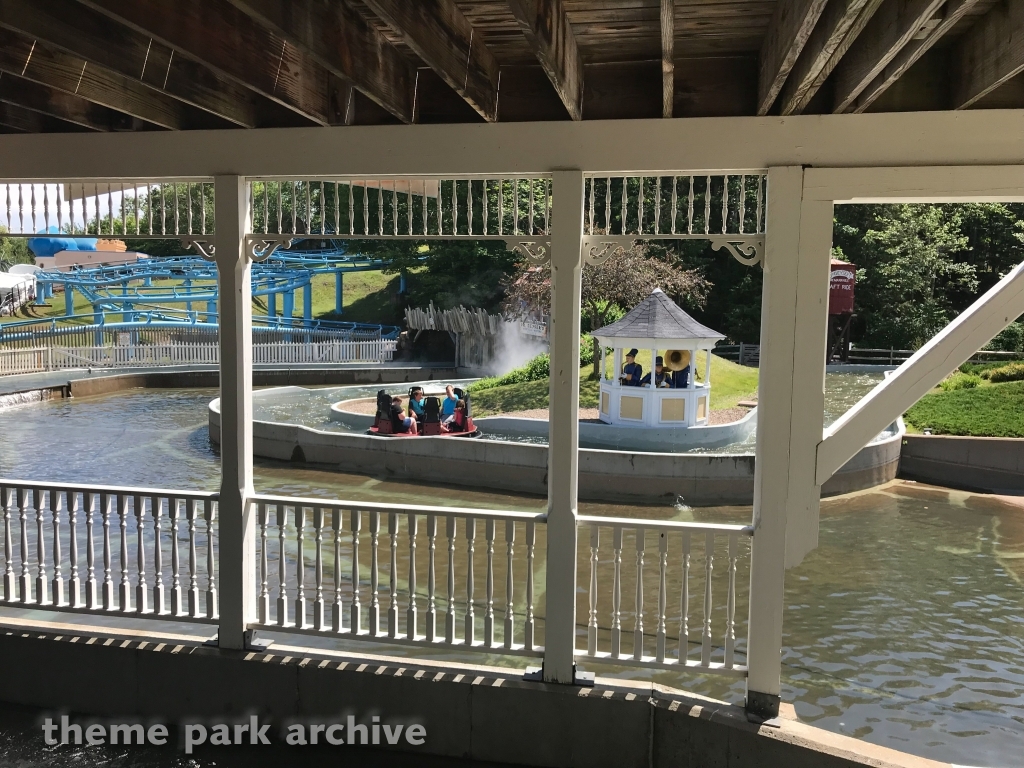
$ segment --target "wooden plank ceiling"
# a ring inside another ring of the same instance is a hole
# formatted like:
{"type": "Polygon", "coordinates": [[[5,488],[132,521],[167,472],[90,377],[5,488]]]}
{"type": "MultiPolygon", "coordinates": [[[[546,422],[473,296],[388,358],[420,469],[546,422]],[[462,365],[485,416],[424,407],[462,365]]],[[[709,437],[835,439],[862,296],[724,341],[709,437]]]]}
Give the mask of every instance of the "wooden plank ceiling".
{"type": "Polygon", "coordinates": [[[612,119],[1024,107],[1024,0],[414,0],[0,0],[0,132],[167,130],[369,124],[612,119]]]}

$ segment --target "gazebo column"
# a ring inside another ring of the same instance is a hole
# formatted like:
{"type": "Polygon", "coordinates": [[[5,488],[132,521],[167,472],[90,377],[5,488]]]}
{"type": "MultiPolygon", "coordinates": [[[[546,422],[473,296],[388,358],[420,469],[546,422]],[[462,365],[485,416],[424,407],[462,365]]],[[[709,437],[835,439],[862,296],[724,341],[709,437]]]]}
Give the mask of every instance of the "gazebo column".
{"type": "Polygon", "coordinates": [[[764,718],[778,715],[781,687],[781,661],[785,568],[799,563],[817,543],[816,516],[821,494],[815,478],[817,444],[823,439],[824,369],[833,203],[803,200],[803,169],[799,167],[770,168],[762,301],[761,344],[756,449],[748,647],[747,710],[764,718]]]}
{"type": "Polygon", "coordinates": [[[578,428],[580,349],[581,272],[584,183],[582,171],[554,171],[553,178],[553,207],[551,231],[550,410],[549,424],[546,607],[545,652],[543,670],[543,681],[570,684],[574,681],[577,536],[578,428]]]}
{"type": "Polygon", "coordinates": [[[249,214],[244,178],[236,176],[217,176],[215,180],[216,248],[220,302],[220,330],[221,482],[217,518],[219,539],[220,617],[218,640],[221,648],[244,649],[246,625],[255,619],[256,599],[254,575],[256,571],[254,516],[247,500],[253,492],[252,400],[252,345],[251,261],[245,243],[249,214]]]}

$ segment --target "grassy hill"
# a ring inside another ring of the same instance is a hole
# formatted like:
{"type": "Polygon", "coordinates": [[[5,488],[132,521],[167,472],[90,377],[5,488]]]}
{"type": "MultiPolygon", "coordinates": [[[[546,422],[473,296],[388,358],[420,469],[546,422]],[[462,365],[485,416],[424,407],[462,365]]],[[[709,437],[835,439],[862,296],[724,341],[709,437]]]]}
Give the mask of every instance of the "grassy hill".
{"type": "MultiPolygon", "coordinates": [[[[549,397],[549,379],[543,379],[482,390],[473,394],[474,415],[479,416],[548,407],[549,397]]],[[[756,395],[758,372],[756,368],[745,367],[713,355],[711,379],[711,408],[717,410],[734,407],[738,401],[756,395]]],[[[599,381],[589,379],[592,370],[592,366],[586,366],[580,370],[580,407],[597,407],[599,387],[599,381]]],[[[645,370],[649,370],[650,351],[641,351],[638,357],[645,370]]],[[[697,355],[697,370],[703,375],[705,360],[704,352],[697,355]]]]}
{"type": "Polygon", "coordinates": [[[926,395],[906,413],[905,420],[908,426],[916,431],[928,429],[937,434],[1001,437],[1024,437],[1024,380],[1002,383],[984,383],[976,388],[933,392],[926,395]]]}

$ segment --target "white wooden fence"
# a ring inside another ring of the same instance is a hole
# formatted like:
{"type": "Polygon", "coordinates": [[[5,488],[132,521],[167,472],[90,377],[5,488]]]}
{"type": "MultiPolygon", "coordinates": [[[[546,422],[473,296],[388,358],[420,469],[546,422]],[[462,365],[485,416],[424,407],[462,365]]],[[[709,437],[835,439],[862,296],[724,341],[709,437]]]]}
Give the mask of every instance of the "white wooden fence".
{"type": "MultiPolygon", "coordinates": [[[[58,346],[0,349],[0,375],[84,368],[119,368],[191,365],[218,365],[220,348],[216,342],[169,343],[90,346],[58,346]]],[[[366,341],[350,341],[336,340],[305,342],[299,341],[280,341],[253,344],[253,363],[262,365],[297,364],[384,363],[392,360],[398,342],[392,338],[366,341]]]]}

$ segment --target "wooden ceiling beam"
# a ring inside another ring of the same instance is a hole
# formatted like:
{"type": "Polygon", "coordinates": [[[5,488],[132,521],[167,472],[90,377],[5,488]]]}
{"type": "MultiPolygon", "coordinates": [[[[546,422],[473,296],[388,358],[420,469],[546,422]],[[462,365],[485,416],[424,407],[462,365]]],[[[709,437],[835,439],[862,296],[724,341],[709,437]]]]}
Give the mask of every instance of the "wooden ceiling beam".
{"type": "Polygon", "coordinates": [[[882,2],[882,0],[829,0],[819,20],[784,85],[780,95],[780,114],[785,115],[798,114],[803,111],[882,2]]]}
{"type": "Polygon", "coordinates": [[[30,133],[74,132],[83,130],[78,126],[25,108],[8,102],[0,101],[0,126],[4,126],[19,132],[30,133]]]}
{"type": "Polygon", "coordinates": [[[82,98],[164,128],[179,130],[191,127],[213,127],[196,125],[187,111],[189,107],[176,100],[155,92],[135,80],[68,54],[52,50],[33,38],[0,27],[0,69],[82,98]]]}
{"type": "Polygon", "coordinates": [[[898,80],[972,9],[979,0],[947,0],[937,26],[921,39],[912,39],[874,79],[859,95],[849,111],[856,113],[863,112],[898,80]]]}
{"type": "Polygon", "coordinates": [[[0,25],[33,37],[73,55],[142,82],[151,88],[243,127],[257,127],[262,123],[254,93],[193,60],[175,55],[172,49],[73,0],[46,0],[45,4],[31,0],[0,0],[0,25]]]}
{"type": "Polygon", "coordinates": [[[78,0],[84,4],[154,39],[179,54],[200,62],[228,78],[274,101],[319,125],[330,125],[327,71],[308,56],[224,0],[78,0]]]}
{"type": "MultiPolygon", "coordinates": [[[[411,62],[405,57],[344,0],[229,0],[238,10],[282,37],[322,67],[336,76],[350,80],[360,91],[403,122],[414,122],[416,72],[411,62]]],[[[409,6],[420,6],[418,1],[409,6]]]]}
{"type": "Polygon", "coordinates": [[[997,3],[964,36],[954,47],[950,63],[952,103],[954,109],[966,109],[1017,75],[1024,71],[1024,3],[1016,0],[1004,3],[997,3]]]}
{"type": "Polygon", "coordinates": [[[582,119],[583,112],[584,70],[582,60],[573,31],[567,17],[562,0],[508,0],[509,5],[533,51],[572,119],[578,121],[582,119]]]}
{"type": "Polygon", "coordinates": [[[780,0],[777,4],[760,51],[757,115],[767,115],[809,39],[817,22],[825,8],[828,0],[780,0]]]}
{"type": "Polygon", "coordinates": [[[662,64],[662,118],[672,118],[674,114],[674,23],[675,5],[674,0],[661,0],[660,19],[662,64]]]}
{"type": "Polygon", "coordinates": [[[95,131],[131,130],[138,127],[132,117],[93,103],[85,99],[32,81],[4,71],[0,73],[0,101],[15,105],[95,131]]]}
{"type": "Polygon", "coordinates": [[[371,10],[400,35],[409,47],[487,122],[497,121],[499,74],[499,65],[493,54],[453,0],[364,0],[371,10]]]}
{"type": "Polygon", "coordinates": [[[885,0],[834,70],[834,113],[841,113],[849,110],[857,98],[899,53],[923,28],[942,6],[945,0],[885,0]]]}

